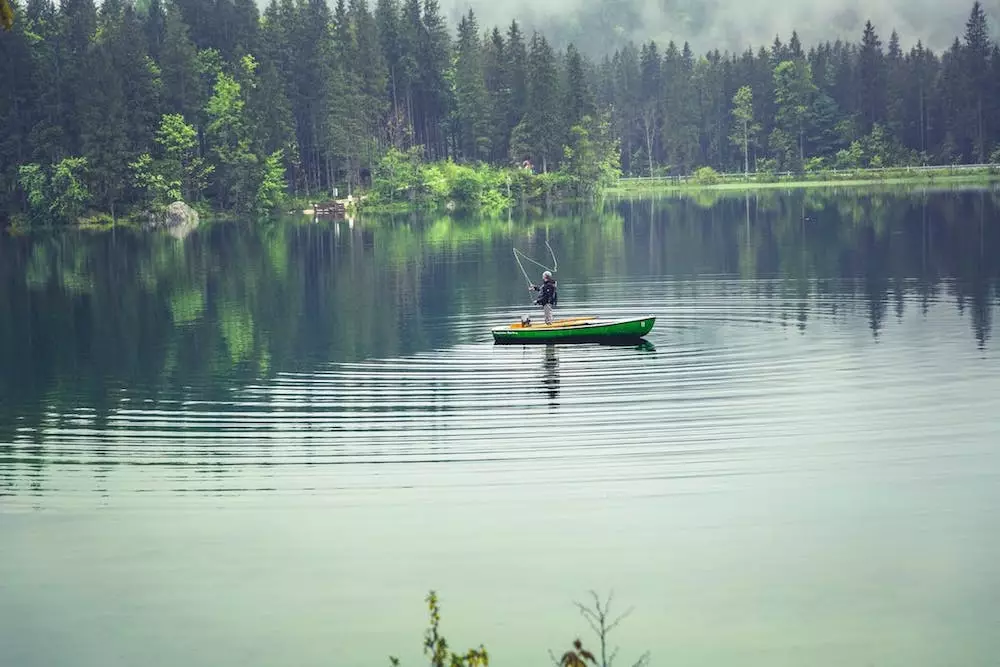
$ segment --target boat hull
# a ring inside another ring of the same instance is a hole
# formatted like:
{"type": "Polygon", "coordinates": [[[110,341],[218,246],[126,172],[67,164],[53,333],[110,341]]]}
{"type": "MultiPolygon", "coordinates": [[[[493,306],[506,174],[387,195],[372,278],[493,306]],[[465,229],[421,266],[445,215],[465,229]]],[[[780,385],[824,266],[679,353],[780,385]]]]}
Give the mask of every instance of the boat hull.
{"type": "Polygon", "coordinates": [[[536,322],[524,327],[521,323],[492,328],[492,332],[495,342],[503,343],[598,342],[627,342],[639,340],[651,331],[655,323],[655,317],[648,316],[639,318],[613,320],[594,318],[578,318],[554,321],[551,325],[536,322]]]}

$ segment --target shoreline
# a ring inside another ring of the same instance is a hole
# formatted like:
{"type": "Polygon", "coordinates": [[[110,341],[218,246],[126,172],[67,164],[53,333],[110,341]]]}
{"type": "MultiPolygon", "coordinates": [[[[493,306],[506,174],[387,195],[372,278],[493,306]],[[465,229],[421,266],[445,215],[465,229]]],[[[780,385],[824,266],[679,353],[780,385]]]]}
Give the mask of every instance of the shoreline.
{"type": "Polygon", "coordinates": [[[820,174],[815,178],[799,176],[762,181],[754,179],[761,177],[752,175],[748,181],[742,177],[720,176],[719,182],[674,181],[668,178],[649,178],[623,179],[604,190],[607,195],[650,192],[694,193],[708,191],[718,192],[845,187],[862,188],[871,186],[973,184],[990,185],[1000,183],[1000,169],[991,167],[974,170],[948,167],[932,169],[923,169],[918,172],[908,172],[905,168],[875,172],[856,172],[849,177],[838,178],[820,174]]]}

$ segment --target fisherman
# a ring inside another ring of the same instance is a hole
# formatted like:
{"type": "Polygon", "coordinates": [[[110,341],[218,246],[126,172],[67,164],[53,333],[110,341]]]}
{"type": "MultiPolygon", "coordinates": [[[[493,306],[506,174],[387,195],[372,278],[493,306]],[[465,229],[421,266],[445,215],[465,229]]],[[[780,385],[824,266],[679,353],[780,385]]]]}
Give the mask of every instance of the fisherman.
{"type": "Polygon", "coordinates": [[[553,319],[552,314],[552,310],[557,304],[557,284],[550,271],[546,270],[542,275],[543,281],[541,287],[532,284],[529,289],[532,291],[540,292],[539,296],[535,299],[534,303],[543,307],[545,324],[552,324],[553,319]]]}

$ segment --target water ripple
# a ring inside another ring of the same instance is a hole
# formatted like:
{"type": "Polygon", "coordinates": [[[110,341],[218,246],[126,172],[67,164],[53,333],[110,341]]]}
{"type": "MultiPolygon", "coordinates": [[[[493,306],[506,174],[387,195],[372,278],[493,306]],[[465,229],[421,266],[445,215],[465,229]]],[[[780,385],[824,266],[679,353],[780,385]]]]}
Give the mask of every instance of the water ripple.
{"type": "Polygon", "coordinates": [[[594,296],[573,312],[614,316],[659,315],[650,346],[493,346],[488,327],[516,318],[523,310],[499,309],[477,317],[447,317],[428,326],[455,331],[465,343],[401,357],[328,364],[312,372],[278,372],[264,381],[231,385],[224,398],[208,399],[200,387],[176,388],[157,400],[133,400],[128,390],[102,415],[89,405],[61,412],[53,407],[38,427],[20,426],[6,453],[0,452],[0,495],[76,497],[85,493],[224,494],[247,491],[299,493],[422,486],[469,488],[511,485],[552,486],[739,476],[911,462],[921,457],[987,454],[984,445],[950,453],[950,441],[990,442],[989,426],[972,416],[1000,410],[996,360],[969,353],[965,324],[949,306],[931,304],[926,314],[904,318],[886,328],[905,327],[907,335],[883,346],[868,332],[867,305],[813,291],[793,298],[777,287],[769,293],[760,283],[707,281],[694,284],[599,282],[581,287],[594,296]],[[796,298],[808,302],[808,328],[797,332],[784,324],[796,298]],[[944,413],[936,409],[945,397],[955,407],[944,413]]]}

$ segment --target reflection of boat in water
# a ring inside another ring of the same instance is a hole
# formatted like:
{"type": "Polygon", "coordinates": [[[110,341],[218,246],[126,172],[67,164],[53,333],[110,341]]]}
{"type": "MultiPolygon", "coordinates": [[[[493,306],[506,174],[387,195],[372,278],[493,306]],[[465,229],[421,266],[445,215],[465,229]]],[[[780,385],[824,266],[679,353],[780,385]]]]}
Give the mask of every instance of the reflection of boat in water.
{"type": "Polygon", "coordinates": [[[655,316],[646,316],[641,318],[625,319],[604,319],[597,317],[584,317],[556,320],[549,324],[526,321],[493,328],[492,333],[495,341],[500,343],[573,342],[636,342],[651,331],[655,323],[655,316]]]}

